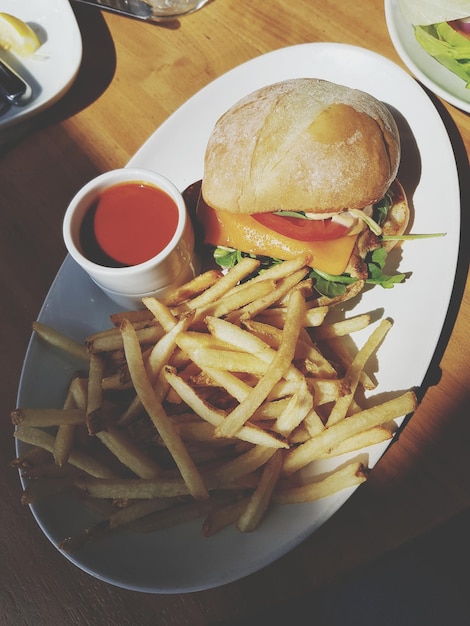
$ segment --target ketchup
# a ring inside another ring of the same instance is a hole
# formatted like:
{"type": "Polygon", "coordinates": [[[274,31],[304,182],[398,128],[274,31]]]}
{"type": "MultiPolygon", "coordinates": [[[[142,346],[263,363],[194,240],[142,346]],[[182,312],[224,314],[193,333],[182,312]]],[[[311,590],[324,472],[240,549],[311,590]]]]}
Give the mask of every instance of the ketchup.
{"type": "Polygon", "coordinates": [[[153,185],[137,181],[118,184],[104,190],[89,208],[82,223],[80,234],[80,242],[85,256],[95,263],[110,267],[123,267],[137,265],[150,259],[162,251],[172,239],[178,224],[178,208],[174,200],[164,191],[153,185]]]}

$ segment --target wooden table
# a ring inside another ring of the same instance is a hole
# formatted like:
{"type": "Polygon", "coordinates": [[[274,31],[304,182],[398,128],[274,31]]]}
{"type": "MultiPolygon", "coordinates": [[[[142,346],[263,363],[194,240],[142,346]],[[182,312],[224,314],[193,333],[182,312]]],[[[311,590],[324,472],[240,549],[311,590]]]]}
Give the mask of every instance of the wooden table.
{"type": "MultiPolygon", "coordinates": [[[[1,148],[0,177],[1,226],[0,230],[1,278],[0,331],[2,434],[0,441],[2,507],[0,513],[0,613],[4,624],[213,624],[244,616],[318,588],[455,516],[470,503],[469,420],[470,285],[467,280],[467,257],[462,254],[447,323],[431,369],[425,399],[396,444],[392,446],[354,497],[319,531],[279,561],[248,578],[217,589],[183,595],[151,595],[122,590],[96,580],[73,566],[52,547],[36,524],[28,508],[20,506],[18,474],[7,465],[15,454],[9,412],[14,406],[21,367],[33,320],[65,255],[61,232],[64,210],[71,197],[84,183],[102,171],[122,166],[165,119],[197,91],[228,70],[263,53],[292,44],[320,41],[342,42],[367,47],[402,65],[387,32],[382,1],[365,0],[361,3],[266,0],[216,0],[173,26],[150,25],[100,12],[82,5],[75,8],[84,44],[83,63],[76,83],[60,102],[36,118],[17,141],[1,148]]],[[[470,150],[470,116],[434,98],[452,139],[462,180],[462,207],[469,206],[468,157],[470,150]]]]}

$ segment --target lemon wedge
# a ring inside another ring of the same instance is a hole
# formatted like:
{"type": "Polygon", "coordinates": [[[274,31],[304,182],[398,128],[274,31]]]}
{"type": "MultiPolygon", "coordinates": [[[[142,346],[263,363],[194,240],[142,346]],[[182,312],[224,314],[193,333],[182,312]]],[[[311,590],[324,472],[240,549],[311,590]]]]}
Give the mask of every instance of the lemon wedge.
{"type": "Polygon", "coordinates": [[[39,48],[41,44],[36,34],[29,25],[17,17],[7,13],[0,12],[0,47],[6,50],[10,50],[22,57],[26,57],[31,55],[39,48]]]}

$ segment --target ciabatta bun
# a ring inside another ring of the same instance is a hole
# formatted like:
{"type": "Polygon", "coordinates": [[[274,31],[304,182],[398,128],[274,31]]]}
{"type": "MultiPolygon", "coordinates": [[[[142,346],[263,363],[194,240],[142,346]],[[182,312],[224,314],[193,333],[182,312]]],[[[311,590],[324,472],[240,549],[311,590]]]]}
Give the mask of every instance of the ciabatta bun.
{"type": "Polygon", "coordinates": [[[228,110],[216,123],[206,148],[202,193],[205,201],[216,210],[249,214],[281,210],[308,211],[322,213],[352,208],[362,208],[381,199],[396,176],[400,158],[400,139],[393,116],[385,105],[367,93],[315,78],[288,80],[264,87],[245,97],[228,110]]]}

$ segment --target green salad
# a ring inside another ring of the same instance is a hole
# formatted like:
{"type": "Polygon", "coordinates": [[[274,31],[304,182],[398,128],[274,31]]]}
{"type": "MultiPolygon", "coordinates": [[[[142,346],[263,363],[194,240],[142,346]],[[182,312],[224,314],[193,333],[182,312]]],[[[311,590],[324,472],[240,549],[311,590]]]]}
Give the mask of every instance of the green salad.
{"type": "Polygon", "coordinates": [[[443,22],[430,25],[418,25],[414,26],[415,35],[418,42],[423,48],[427,52],[441,64],[465,81],[467,89],[470,89],[470,40],[463,35],[459,34],[455,29],[446,22],[443,22]]]}

